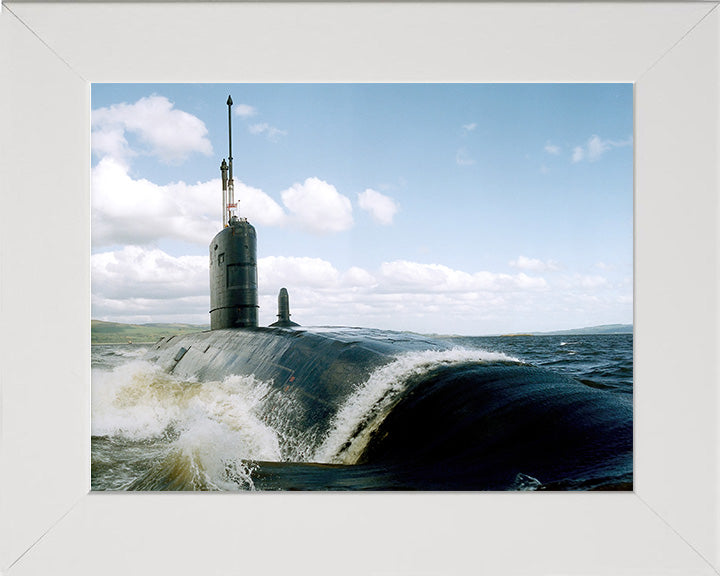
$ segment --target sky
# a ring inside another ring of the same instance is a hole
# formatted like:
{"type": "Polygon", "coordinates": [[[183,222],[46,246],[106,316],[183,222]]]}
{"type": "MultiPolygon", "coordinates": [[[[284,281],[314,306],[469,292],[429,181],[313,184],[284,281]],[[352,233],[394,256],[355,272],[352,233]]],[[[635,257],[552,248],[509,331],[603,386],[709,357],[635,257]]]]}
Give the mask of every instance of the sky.
{"type": "Polygon", "coordinates": [[[248,219],[258,232],[259,325],[276,321],[278,290],[288,288],[292,319],[304,326],[357,326],[440,334],[482,335],[555,330],[633,321],[633,89],[626,84],[92,84],[92,318],[129,323],[172,322],[209,324],[208,244],[221,228],[222,200],[220,162],[228,156],[228,95],[232,95],[232,145],[237,215],[248,219]]]}

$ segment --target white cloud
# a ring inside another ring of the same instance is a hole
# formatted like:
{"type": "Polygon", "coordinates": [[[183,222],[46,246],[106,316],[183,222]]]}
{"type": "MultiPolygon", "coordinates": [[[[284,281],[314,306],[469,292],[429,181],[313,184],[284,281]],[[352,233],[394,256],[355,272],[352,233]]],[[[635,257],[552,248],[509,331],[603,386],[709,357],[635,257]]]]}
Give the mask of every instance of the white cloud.
{"type": "Polygon", "coordinates": [[[606,278],[601,276],[595,275],[578,275],[574,277],[574,280],[580,287],[594,289],[603,286],[605,286],[608,282],[606,278]]]}
{"type": "MultiPolygon", "coordinates": [[[[283,286],[289,290],[293,319],[305,325],[353,325],[406,330],[466,333],[480,333],[536,329],[527,324],[531,312],[562,320],[563,326],[545,325],[538,329],[607,323],[602,319],[620,304],[630,315],[632,310],[631,288],[613,286],[600,276],[570,274],[553,282],[552,288],[544,278],[523,273],[506,274],[487,271],[471,272],[440,265],[405,261],[384,262],[376,271],[355,267],[342,271],[328,261],[318,258],[270,256],[258,260],[260,312],[260,325],[267,325],[275,320],[278,290],[283,286]]],[[[121,250],[92,255],[93,318],[128,322],[189,321],[197,323],[209,323],[208,256],[173,257],[157,249],[128,246],[121,250]]]]}
{"type": "Polygon", "coordinates": [[[148,299],[144,298],[118,299],[110,299],[92,295],[92,315],[93,319],[136,324],[164,322],[177,322],[197,324],[209,324],[209,295],[195,297],[181,298],[148,299]]]}
{"type": "Polygon", "coordinates": [[[572,157],[572,161],[575,163],[582,161],[585,156],[585,154],[584,150],[582,146],[579,146],[574,148],[572,157]]]}
{"type": "Polygon", "coordinates": [[[293,219],[306,229],[310,231],[319,233],[338,232],[351,228],[353,224],[352,205],[349,198],[339,193],[334,186],[317,178],[313,177],[305,180],[303,184],[297,183],[281,193],[282,200],[287,209],[292,213],[293,219]]]}
{"type": "Polygon", "coordinates": [[[265,135],[268,140],[274,141],[278,140],[279,137],[287,135],[287,132],[272,126],[266,123],[257,123],[249,126],[248,129],[251,134],[258,135],[265,135]]]}
{"type": "Polygon", "coordinates": [[[462,127],[465,133],[467,133],[473,131],[477,128],[477,123],[474,122],[463,125],[462,127]]]}
{"type": "Polygon", "coordinates": [[[129,157],[139,153],[158,157],[161,161],[171,164],[182,163],[191,153],[212,154],[212,146],[207,137],[207,128],[200,119],[186,112],[174,108],[174,104],[165,97],[155,95],[138,100],[135,104],[122,103],[106,108],[92,110],[92,150],[98,156],[110,156],[121,162],[126,162],[129,157]],[[131,133],[138,138],[141,149],[131,149],[126,136],[131,133]]]}
{"type": "Polygon", "coordinates": [[[338,286],[341,275],[338,270],[329,262],[318,258],[271,256],[258,259],[258,280],[262,293],[276,293],[279,288],[288,284],[296,286],[324,289],[338,286]]]}
{"type": "Polygon", "coordinates": [[[470,274],[455,271],[443,265],[431,264],[423,264],[407,261],[394,261],[382,263],[380,270],[382,277],[384,290],[394,290],[400,288],[412,291],[432,289],[430,290],[438,290],[451,284],[458,285],[462,284],[468,285],[471,278],[470,274]]]}
{"type": "Polygon", "coordinates": [[[356,290],[363,288],[369,288],[377,286],[378,281],[375,276],[363,269],[358,267],[352,267],[343,274],[341,279],[342,285],[351,289],[356,290]]]}
{"type": "Polygon", "coordinates": [[[381,289],[390,290],[401,288],[413,292],[421,291],[426,292],[460,292],[516,290],[544,290],[547,286],[547,282],[542,277],[532,277],[522,273],[512,275],[483,271],[472,273],[452,269],[446,266],[437,264],[426,264],[404,261],[395,261],[382,264],[380,269],[381,275],[381,289]]]}
{"type": "Polygon", "coordinates": [[[344,272],[340,271],[329,262],[320,258],[300,257],[268,256],[258,260],[258,281],[260,285],[260,293],[269,295],[276,294],[281,287],[293,286],[302,289],[310,288],[323,294],[336,293],[330,298],[342,298],[342,295],[351,292],[366,291],[378,285],[378,279],[369,272],[361,268],[353,266],[344,272]]]}
{"type": "Polygon", "coordinates": [[[555,145],[554,145],[548,141],[545,146],[544,149],[547,153],[553,155],[559,155],[561,150],[559,146],[555,145]]]}
{"type": "Polygon", "coordinates": [[[240,104],[235,106],[235,114],[238,116],[247,118],[248,117],[254,117],[257,113],[257,109],[250,105],[244,104],[240,104]]]}
{"type": "Polygon", "coordinates": [[[377,223],[384,225],[392,224],[394,216],[399,209],[399,205],[393,199],[374,190],[367,189],[363,192],[358,194],[358,204],[360,208],[368,212],[377,223]]]}
{"type": "Polygon", "coordinates": [[[469,153],[465,148],[462,148],[457,151],[456,156],[456,163],[462,166],[475,165],[475,160],[471,157],[469,153]]]}
{"type": "Polygon", "coordinates": [[[112,158],[117,162],[126,162],[128,158],[137,155],[130,147],[125,136],[125,131],[123,127],[110,125],[102,126],[94,126],[92,130],[91,141],[92,151],[99,156],[108,156],[112,158]]]}
{"type": "Polygon", "coordinates": [[[236,213],[240,217],[248,218],[251,222],[263,225],[274,226],[281,226],[285,224],[287,220],[287,216],[281,206],[267,194],[261,190],[240,182],[235,185],[235,198],[238,206],[236,213]]]}
{"type": "MultiPolygon", "coordinates": [[[[129,176],[127,167],[106,156],[92,171],[92,241],[95,248],[117,244],[147,245],[156,243],[162,238],[179,240],[205,246],[220,228],[221,210],[221,181],[217,179],[191,185],[181,182],[161,186],[144,179],[134,180],[129,176]]],[[[250,218],[256,223],[268,225],[282,225],[287,218],[282,208],[264,192],[237,182],[235,191],[239,215],[250,218]]]]}
{"type": "MultiPolygon", "coordinates": [[[[216,179],[191,185],[181,182],[161,186],[144,179],[136,180],[129,175],[127,166],[107,156],[92,171],[92,241],[95,248],[123,244],[146,246],[155,244],[162,239],[178,240],[205,246],[220,228],[221,212],[221,181],[216,179]]],[[[287,210],[262,190],[236,181],[235,190],[238,216],[247,218],[256,225],[281,226],[296,224],[313,233],[329,233],[345,231],[353,226],[352,204],[347,197],[337,192],[335,187],[317,178],[307,178],[303,184],[297,184],[282,192],[282,200],[287,210]]],[[[376,218],[391,218],[390,206],[383,208],[379,202],[374,206],[376,218]]]]}
{"type": "Polygon", "coordinates": [[[610,287],[608,280],[604,276],[575,273],[576,274],[567,275],[558,280],[557,286],[562,289],[575,290],[579,289],[586,290],[593,290],[604,287],[610,287]]]}
{"type": "Polygon", "coordinates": [[[276,293],[280,287],[291,285],[302,288],[315,288],[325,293],[337,290],[343,293],[347,290],[362,291],[386,299],[394,294],[401,300],[409,294],[430,293],[452,293],[454,297],[477,299],[477,292],[544,291],[548,285],[545,279],[520,273],[513,275],[483,271],[471,273],[436,264],[427,264],[401,260],[382,263],[379,269],[374,273],[358,267],[353,267],[342,273],[329,262],[320,258],[271,256],[258,260],[259,282],[263,293],[276,293]]]}
{"type": "Polygon", "coordinates": [[[515,275],[499,274],[485,271],[473,273],[452,269],[446,266],[405,261],[384,262],[376,272],[353,267],[344,272],[339,270],[329,262],[316,258],[267,257],[258,261],[261,302],[261,318],[265,318],[267,323],[274,321],[277,293],[280,287],[286,287],[290,294],[293,319],[307,325],[353,325],[427,331],[428,322],[437,326],[448,326],[448,318],[453,318],[453,323],[464,317],[476,319],[497,310],[517,312],[518,306],[532,308],[536,298],[549,298],[545,279],[520,273],[515,275]]]}
{"type": "Polygon", "coordinates": [[[585,160],[592,162],[598,161],[605,153],[613,148],[629,146],[633,142],[632,137],[622,141],[615,140],[603,139],[596,135],[592,135],[584,146],[578,146],[574,148],[572,160],[575,163],[585,160]]]}
{"type": "Polygon", "coordinates": [[[94,248],[115,244],[151,244],[162,238],[173,238],[189,242],[205,244],[216,233],[219,226],[221,208],[219,179],[190,186],[180,181],[163,187],[146,180],[134,180],[128,175],[126,167],[107,156],[92,171],[92,238],[94,248]]]}
{"type": "Polygon", "coordinates": [[[536,271],[551,271],[558,270],[559,266],[557,262],[553,260],[543,261],[539,259],[529,258],[521,255],[516,259],[509,262],[509,266],[523,270],[536,271]]]}
{"type": "Polygon", "coordinates": [[[604,141],[600,138],[594,134],[589,140],[587,144],[587,157],[589,161],[595,161],[599,159],[606,151],[610,149],[610,145],[608,141],[604,141]]]}
{"type": "Polygon", "coordinates": [[[92,290],[95,297],[109,301],[163,300],[201,296],[209,293],[208,282],[208,256],[186,256],[174,257],[158,249],[148,249],[137,246],[125,246],[122,250],[93,254],[91,258],[92,280],[92,290]]]}

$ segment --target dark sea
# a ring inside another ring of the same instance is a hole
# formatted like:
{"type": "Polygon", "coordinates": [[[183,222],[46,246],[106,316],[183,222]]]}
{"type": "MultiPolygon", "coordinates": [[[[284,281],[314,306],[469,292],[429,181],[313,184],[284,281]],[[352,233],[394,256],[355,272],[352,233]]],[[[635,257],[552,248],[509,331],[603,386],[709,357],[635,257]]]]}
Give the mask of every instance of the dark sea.
{"type": "MultiPolygon", "coordinates": [[[[152,345],[96,345],[92,347],[92,435],[91,474],[93,490],[454,490],[632,490],[633,334],[591,335],[486,337],[432,337],[443,344],[438,349],[402,351],[374,369],[353,375],[358,382],[311,432],[292,428],[294,403],[281,394],[291,385],[263,379],[254,375],[232,374],[220,380],[199,380],[164,371],[151,358],[152,345]]],[[[353,337],[351,345],[362,350],[362,335],[353,337]]]]}

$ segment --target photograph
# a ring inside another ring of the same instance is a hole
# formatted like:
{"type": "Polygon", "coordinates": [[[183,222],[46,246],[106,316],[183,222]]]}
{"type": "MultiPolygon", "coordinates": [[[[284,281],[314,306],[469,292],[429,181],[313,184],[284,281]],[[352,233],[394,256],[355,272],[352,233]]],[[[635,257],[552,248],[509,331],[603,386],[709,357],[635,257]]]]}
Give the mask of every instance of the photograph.
{"type": "Polygon", "coordinates": [[[91,83],[91,487],[92,491],[633,491],[633,276],[634,96],[632,83],[293,83],[191,84],[91,83]]]}

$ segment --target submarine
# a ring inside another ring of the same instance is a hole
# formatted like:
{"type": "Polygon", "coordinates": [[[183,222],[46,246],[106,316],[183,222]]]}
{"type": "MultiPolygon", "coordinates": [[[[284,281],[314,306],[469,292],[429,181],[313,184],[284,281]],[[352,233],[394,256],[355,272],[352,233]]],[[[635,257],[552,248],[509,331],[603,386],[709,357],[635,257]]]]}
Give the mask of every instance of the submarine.
{"type": "MultiPolygon", "coordinates": [[[[504,354],[457,346],[456,341],[413,333],[354,327],[305,327],[290,320],[289,291],[283,287],[278,294],[278,320],[268,327],[258,326],[257,232],[247,218],[237,217],[232,156],[232,97],[228,97],[228,158],[221,161],[222,227],[209,244],[210,329],[202,332],[165,337],[150,347],[145,358],[170,374],[196,383],[220,382],[233,377],[246,377],[264,387],[257,416],[284,439],[281,461],[252,463],[256,489],[421,490],[632,489],[632,401],[548,369],[528,364],[504,354]]],[[[136,481],[131,490],[180,489],[162,470],[136,481]]]]}

